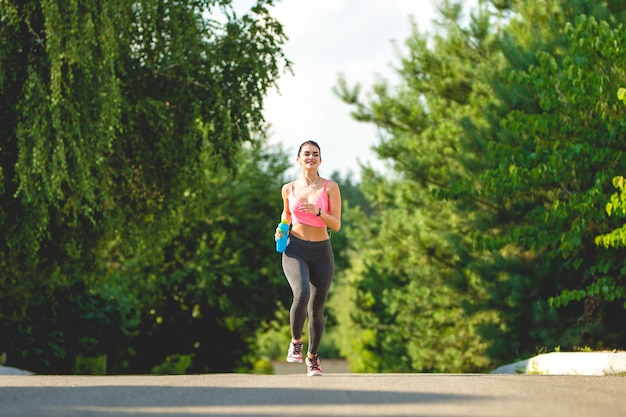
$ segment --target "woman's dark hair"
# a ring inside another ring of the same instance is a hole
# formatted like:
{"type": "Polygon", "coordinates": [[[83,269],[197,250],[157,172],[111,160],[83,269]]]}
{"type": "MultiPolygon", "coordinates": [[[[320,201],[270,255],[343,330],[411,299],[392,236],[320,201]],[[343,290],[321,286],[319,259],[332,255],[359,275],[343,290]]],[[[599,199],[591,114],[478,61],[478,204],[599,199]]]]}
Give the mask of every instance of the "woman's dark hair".
{"type": "Polygon", "coordinates": [[[318,151],[319,149],[321,154],[321,149],[319,145],[314,141],[313,140],[310,140],[303,142],[300,146],[297,154],[298,158],[300,154],[303,147],[303,146],[308,145],[312,145],[318,148],[318,151]]]}

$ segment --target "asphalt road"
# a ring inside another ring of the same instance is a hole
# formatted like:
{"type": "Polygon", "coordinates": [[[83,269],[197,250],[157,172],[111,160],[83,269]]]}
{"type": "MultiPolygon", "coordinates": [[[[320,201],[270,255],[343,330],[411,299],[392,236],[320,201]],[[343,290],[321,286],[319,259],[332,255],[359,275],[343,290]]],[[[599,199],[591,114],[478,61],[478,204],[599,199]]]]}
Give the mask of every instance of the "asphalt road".
{"type": "Polygon", "coordinates": [[[460,374],[327,374],[322,377],[308,377],[304,375],[271,375],[219,374],[174,376],[44,376],[0,376],[0,417],[52,417],[56,416],[125,417],[221,416],[240,417],[265,416],[491,416],[543,416],[594,417],[626,416],[626,376],[571,376],[460,374]]]}

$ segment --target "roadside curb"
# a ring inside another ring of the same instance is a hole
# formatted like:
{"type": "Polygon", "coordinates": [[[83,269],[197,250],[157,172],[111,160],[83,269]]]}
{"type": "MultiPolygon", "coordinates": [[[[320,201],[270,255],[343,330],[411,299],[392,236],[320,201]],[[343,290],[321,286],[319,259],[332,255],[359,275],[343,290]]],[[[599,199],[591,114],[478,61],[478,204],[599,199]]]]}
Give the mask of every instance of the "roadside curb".
{"type": "Polygon", "coordinates": [[[0,364],[0,375],[33,375],[33,373],[32,372],[16,368],[7,366],[1,366],[0,364]]]}
{"type": "Polygon", "coordinates": [[[626,352],[622,351],[612,351],[610,352],[554,352],[545,354],[541,354],[531,358],[506,365],[497,368],[490,373],[494,374],[532,374],[555,375],[576,375],[599,376],[609,375],[626,374],[626,352]]]}

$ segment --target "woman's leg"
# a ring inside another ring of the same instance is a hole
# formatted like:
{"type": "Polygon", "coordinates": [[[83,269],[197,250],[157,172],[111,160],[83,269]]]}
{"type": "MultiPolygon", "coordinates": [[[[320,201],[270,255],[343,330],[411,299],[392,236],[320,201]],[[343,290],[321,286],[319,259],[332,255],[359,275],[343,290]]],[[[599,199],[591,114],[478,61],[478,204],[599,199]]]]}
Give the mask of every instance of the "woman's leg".
{"type": "Polygon", "coordinates": [[[310,269],[311,293],[307,307],[309,320],[308,327],[308,353],[313,354],[317,354],[321,340],[325,327],[325,319],[324,317],[325,305],[334,274],[334,260],[330,241],[327,246],[319,248],[314,252],[316,259],[310,261],[310,269]]]}
{"type": "Polygon", "coordinates": [[[283,253],[282,262],[283,270],[291,288],[293,296],[293,300],[290,310],[290,319],[291,335],[294,340],[302,340],[302,333],[307,314],[307,305],[310,298],[311,290],[309,280],[309,268],[305,261],[299,256],[291,251],[288,255],[287,251],[283,253]]]}

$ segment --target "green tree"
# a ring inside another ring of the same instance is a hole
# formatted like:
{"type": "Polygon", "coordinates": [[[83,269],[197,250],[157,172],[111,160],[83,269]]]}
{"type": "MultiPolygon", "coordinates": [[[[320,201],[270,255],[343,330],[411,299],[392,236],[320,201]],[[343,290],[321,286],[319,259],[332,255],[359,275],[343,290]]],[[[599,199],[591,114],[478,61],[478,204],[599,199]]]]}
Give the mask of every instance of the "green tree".
{"type": "Polygon", "coordinates": [[[130,257],[108,271],[115,280],[129,282],[128,288],[133,294],[141,320],[137,333],[131,337],[119,340],[120,344],[112,351],[110,370],[119,373],[148,373],[174,355],[185,355],[191,358],[187,371],[195,373],[214,372],[229,372],[249,369],[256,356],[250,350],[255,341],[255,332],[262,322],[273,316],[276,308],[285,308],[289,293],[282,275],[279,257],[275,252],[273,237],[276,215],[281,209],[279,193],[287,167],[285,153],[259,141],[236,154],[237,174],[223,167],[217,170],[205,168],[201,174],[205,177],[203,188],[189,189],[186,194],[189,204],[178,233],[159,248],[158,261],[130,257]]]}
{"type": "Polygon", "coordinates": [[[394,91],[385,81],[374,87],[374,93],[366,105],[359,99],[359,87],[350,90],[342,79],[337,91],[347,103],[355,105],[357,120],[374,123],[383,133],[375,152],[392,163],[393,172],[381,176],[370,169],[365,170],[362,187],[376,215],[363,215],[347,233],[354,255],[351,268],[341,279],[342,300],[348,299],[351,303],[335,304],[345,340],[342,349],[353,370],[367,372],[400,372],[421,371],[444,372],[473,371],[485,369],[490,362],[484,353],[489,344],[479,333],[480,326],[497,320],[495,313],[478,308],[485,295],[476,271],[481,254],[472,248],[473,229],[490,202],[479,199],[478,174],[488,161],[483,159],[484,144],[473,135],[465,135],[463,120],[479,115],[488,91],[485,74],[498,69],[499,63],[489,31],[489,16],[484,9],[480,10],[469,29],[461,27],[462,10],[458,4],[444,2],[441,7],[442,27],[440,33],[431,38],[416,29],[406,43],[408,50],[398,69],[402,81],[394,91]]]}
{"type": "Polygon", "coordinates": [[[506,314],[506,324],[494,336],[497,342],[490,354],[503,359],[515,351],[528,356],[539,346],[614,348],[626,345],[625,333],[618,324],[625,315],[616,292],[622,286],[623,252],[602,250],[595,245],[594,238],[613,223],[599,211],[610,192],[608,185],[615,173],[624,171],[624,153],[620,139],[623,134],[623,118],[614,98],[606,93],[624,82],[622,49],[625,41],[621,20],[622,8],[593,2],[556,2],[549,7],[542,2],[526,2],[519,6],[517,18],[512,20],[503,39],[510,69],[497,81],[505,111],[490,119],[497,135],[490,139],[488,156],[499,165],[483,173],[485,188],[503,210],[500,234],[492,236],[504,256],[493,260],[507,266],[508,272],[492,280],[492,305],[506,314]],[[605,286],[615,290],[604,294],[598,290],[605,286]]]}
{"type": "Polygon", "coordinates": [[[476,371],[535,353],[538,347],[554,346],[571,347],[586,345],[598,348],[625,346],[622,323],[623,254],[620,250],[604,251],[596,246],[593,238],[618,224],[598,211],[609,194],[608,184],[616,172],[623,172],[622,117],[610,92],[623,82],[621,7],[614,3],[576,1],[483,2],[464,27],[460,22],[460,5],[445,0],[440,6],[442,30],[430,38],[415,32],[407,41],[408,51],[398,71],[403,80],[394,91],[386,82],[376,86],[367,104],[359,97],[358,87],[350,90],[342,79],[338,86],[342,99],[355,107],[355,119],[378,125],[383,133],[376,153],[392,163],[394,171],[383,177],[371,171],[363,178],[363,189],[378,215],[362,219],[361,226],[347,232],[355,254],[351,269],[342,279],[344,298],[352,301],[336,307],[346,336],[343,351],[356,371],[476,371]]]}
{"type": "Polygon", "coordinates": [[[129,276],[115,278],[109,271],[129,262],[144,265],[163,260],[161,251],[179,234],[186,223],[199,220],[187,217],[202,213],[192,205],[206,205],[206,199],[188,199],[189,190],[206,190],[204,171],[232,167],[241,144],[254,141],[251,132],[261,127],[263,96],[287,63],[280,48],[285,38],[280,24],[268,14],[272,1],[259,0],[250,13],[238,18],[232,10],[230,1],[164,2],[160,0],[59,2],[1,0],[0,7],[0,190],[2,194],[0,209],[0,285],[2,289],[0,331],[3,347],[8,352],[9,364],[54,372],[64,372],[71,368],[75,352],[108,353],[108,342],[133,331],[140,316],[133,297],[144,293],[127,291],[129,276]],[[211,14],[224,13],[226,23],[210,18],[211,14]],[[72,326],[80,316],[86,326],[72,326]]]}

